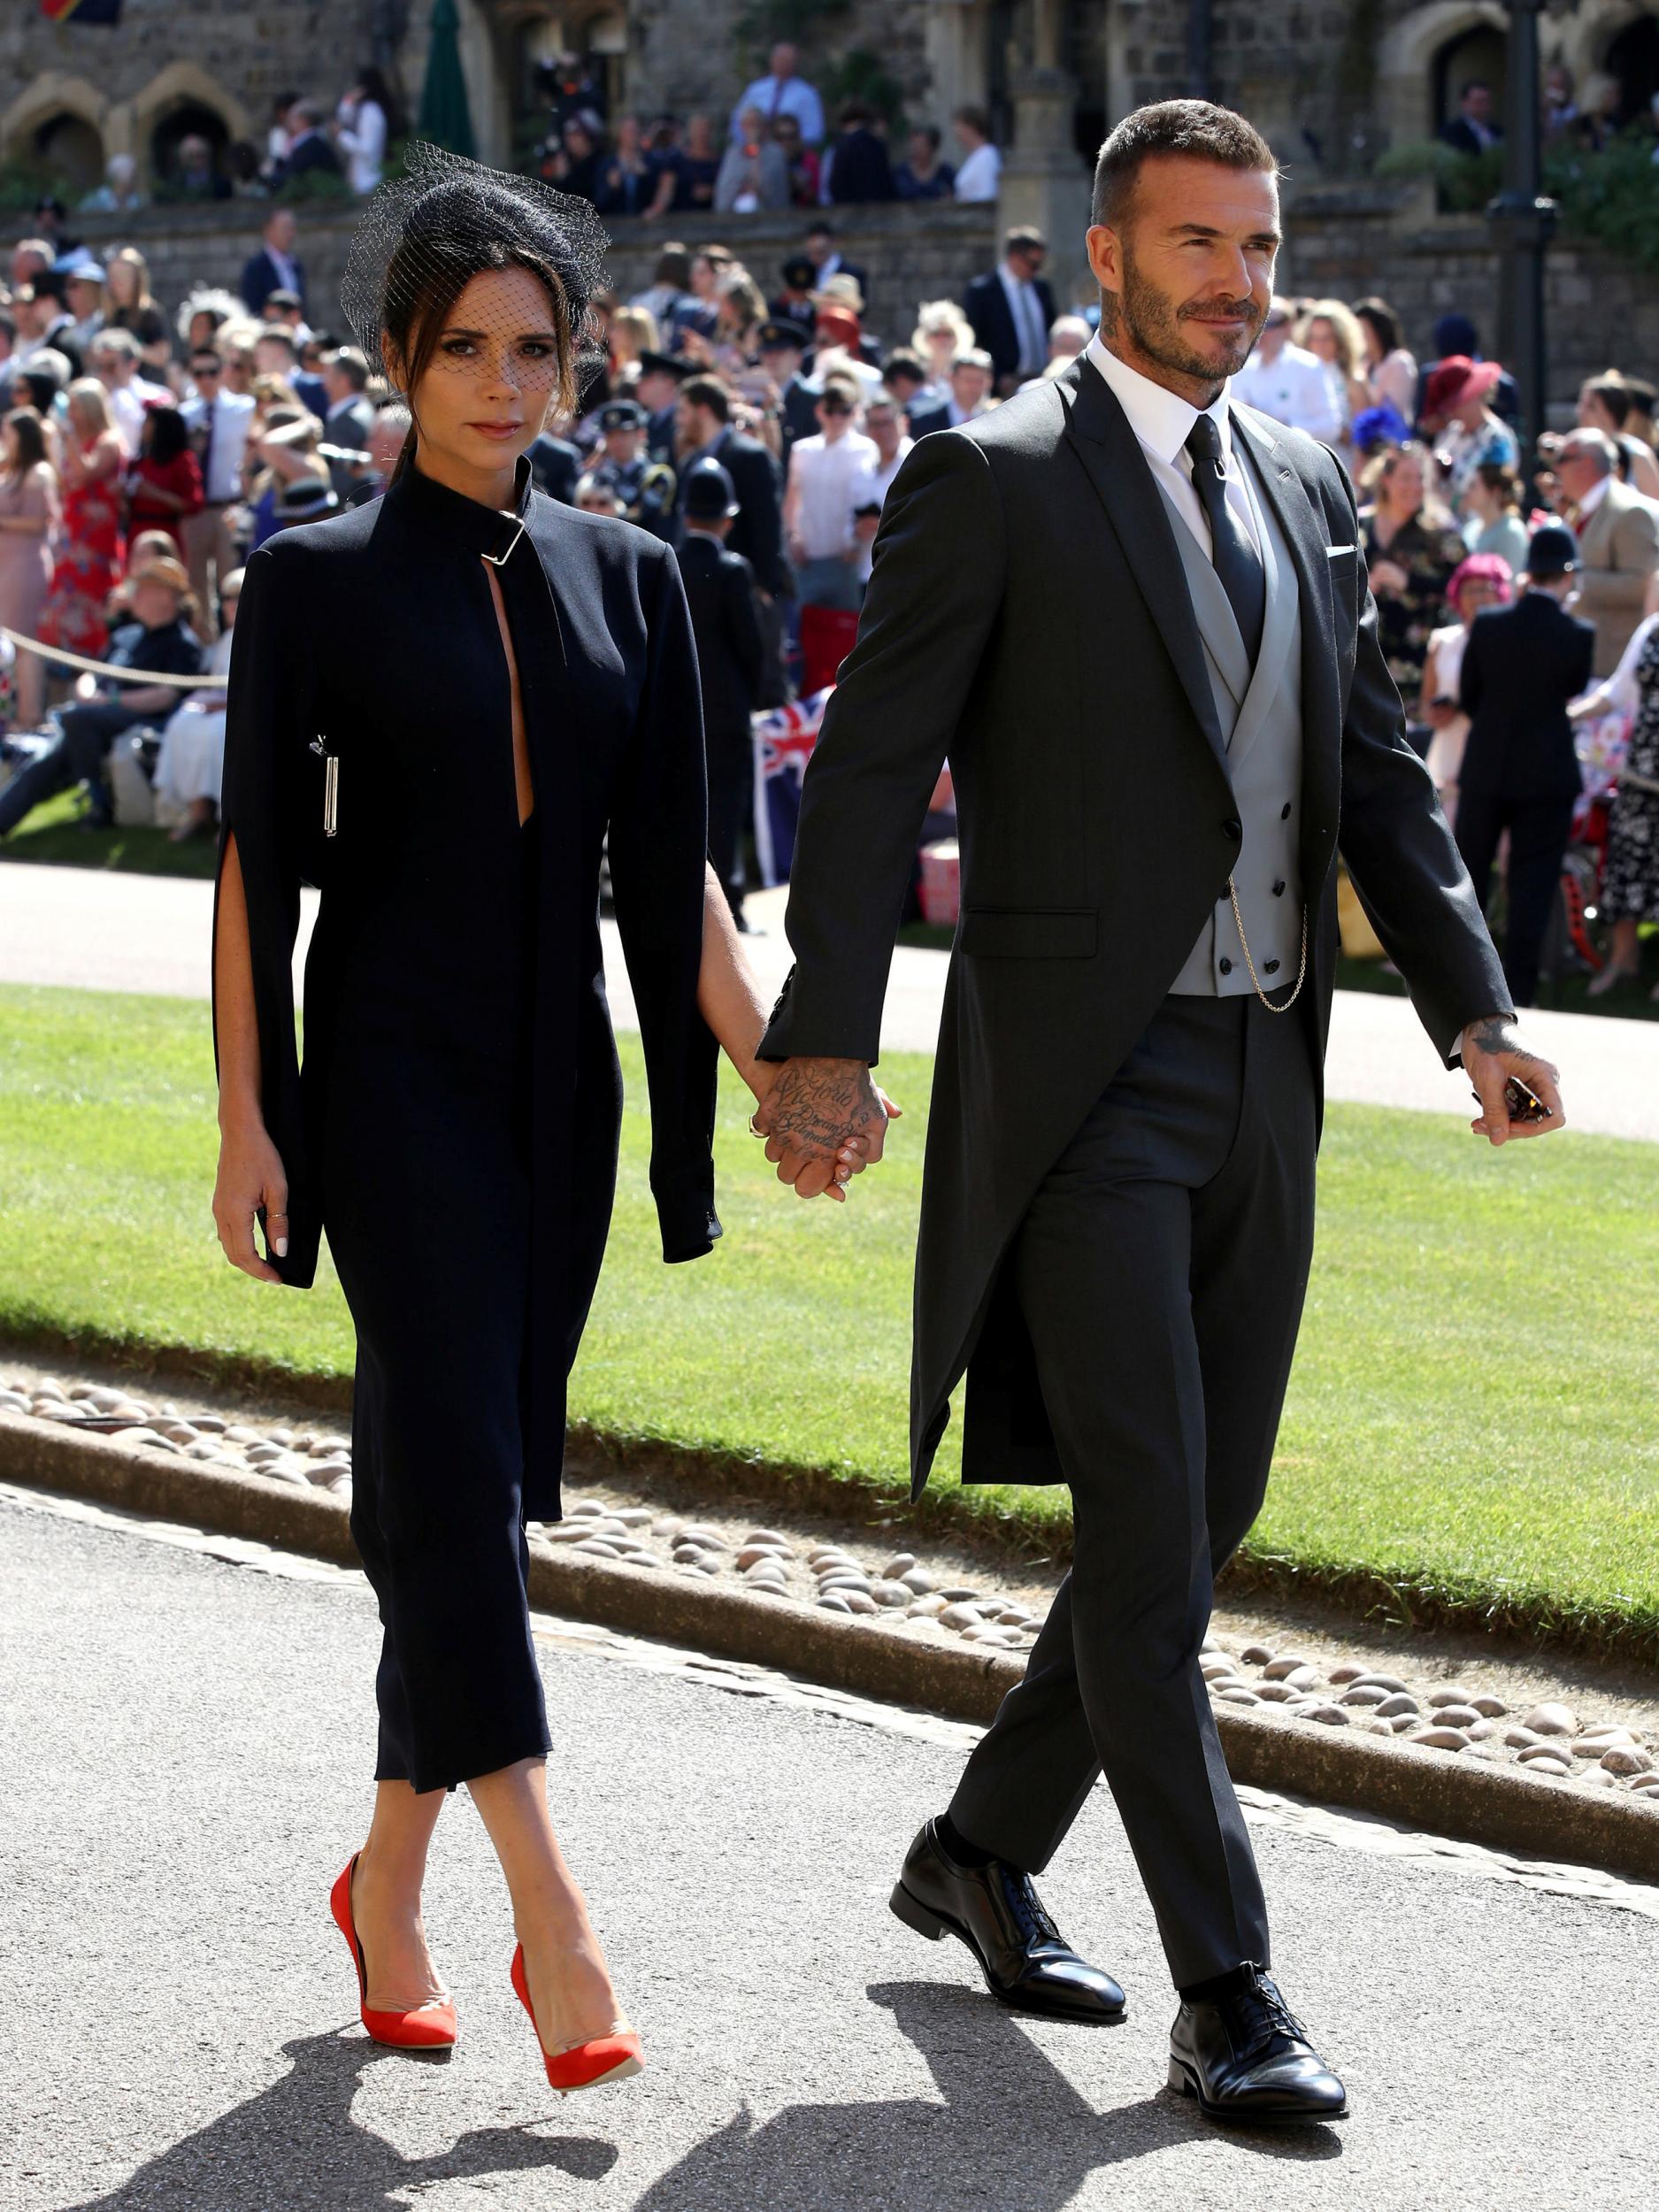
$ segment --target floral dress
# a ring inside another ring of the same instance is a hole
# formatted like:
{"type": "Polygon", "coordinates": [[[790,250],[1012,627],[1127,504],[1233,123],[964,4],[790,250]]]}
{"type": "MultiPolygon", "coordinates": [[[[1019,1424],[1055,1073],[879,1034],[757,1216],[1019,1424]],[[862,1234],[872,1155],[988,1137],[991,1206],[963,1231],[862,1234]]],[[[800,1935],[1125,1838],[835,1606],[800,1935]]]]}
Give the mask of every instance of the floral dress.
{"type": "Polygon", "coordinates": [[[1659,922],[1659,616],[1646,618],[1633,635],[1614,674],[1587,696],[1595,705],[1632,713],[1634,719],[1613,808],[1601,908],[1606,918],[1659,922]]]}
{"type": "MultiPolygon", "coordinates": [[[[39,635],[44,641],[96,657],[103,653],[109,635],[105,610],[109,594],[122,574],[126,551],[121,504],[121,474],[119,468],[108,475],[65,483],[60,552],[40,619],[39,635]]],[[[95,440],[80,446],[82,461],[89,459],[95,440]]]]}
{"type": "Polygon", "coordinates": [[[1360,518],[1363,545],[1368,567],[1386,560],[1406,572],[1407,588],[1398,594],[1377,595],[1379,639],[1389,672],[1409,709],[1415,710],[1432,633],[1446,620],[1446,591],[1451,574],[1466,553],[1458,533],[1427,522],[1420,512],[1398,528],[1386,547],[1377,534],[1376,509],[1367,509],[1360,518]]]}

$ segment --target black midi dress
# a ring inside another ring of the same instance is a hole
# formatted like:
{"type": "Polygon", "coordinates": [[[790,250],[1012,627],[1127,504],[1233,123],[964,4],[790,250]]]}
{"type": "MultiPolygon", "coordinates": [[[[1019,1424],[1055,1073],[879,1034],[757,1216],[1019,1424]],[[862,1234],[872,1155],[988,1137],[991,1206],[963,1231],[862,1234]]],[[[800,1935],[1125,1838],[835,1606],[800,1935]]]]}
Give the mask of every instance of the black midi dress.
{"type": "Polygon", "coordinates": [[[288,1175],[288,1252],[273,1263],[288,1285],[310,1286],[325,1228],[357,1333],[352,1526],[384,1623],[376,1777],[447,1787],[549,1747],[526,1601],[526,1518],[557,1517],[567,1379],[598,1274],[614,1192],[622,1090],[604,992],[597,913],[600,859],[607,837],[616,910],[639,1012],[652,1110],[651,1178],[666,1261],[700,1256],[718,1235],[710,1164],[717,1049],[697,1011],[706,841],[703,752],[695,649],[674,556],[643,531],[549,502],[519,463],[515,513],[498,514],[408,467],[380,501],[278,535],[249,562],[229,673],[222,848],[234,840],[246,889],[265,1122],[288,1175]],[[535,801],[518,820],[509,674],[485,557],[498,580],[517,665],[535,801]],[[303,1071],[296,1047],[290,968],[302,881],[322,892],[306,970],[303,1071]]]}

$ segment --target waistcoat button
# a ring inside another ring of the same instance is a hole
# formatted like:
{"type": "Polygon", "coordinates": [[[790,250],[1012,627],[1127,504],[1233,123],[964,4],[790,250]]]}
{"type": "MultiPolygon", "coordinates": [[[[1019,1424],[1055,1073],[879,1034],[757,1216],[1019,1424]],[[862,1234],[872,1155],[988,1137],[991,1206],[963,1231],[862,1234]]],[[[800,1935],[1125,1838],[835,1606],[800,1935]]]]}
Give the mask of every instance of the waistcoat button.
{"type": "Polygon", "coordinates": [[[1225,834],[1232,838],[1239,838],[1241,834],[1241,823],[1236,816],[1225,818],[1221,826],[1225,834]]]}
{"type": "Polygon", "coordinates": [[[1264,972],[1271,974],[1276,972],[1281,964],[1276,957],[1264,963],[1264,972]]]}
{"type": "Polygon", "coordinates": [[[1286,888],[1284,879],[1275,880],[1272,887],[1272,895],[1276,896],[1282,895],[1286,888]]]}
{"type": "Polygon", "coordinates": [[[1220,972],[1225,976],[1230,974],[1232,970],[1232,964],[1229,958],[1223,956],[1218,964],[1220,972]]]}
{"type": "Polygon", "coordinates": [[[1286,802],[1284,805],[1281,811],[1281,820],[1288,819],[1292,811],[1291,803],[1286,802]]]}

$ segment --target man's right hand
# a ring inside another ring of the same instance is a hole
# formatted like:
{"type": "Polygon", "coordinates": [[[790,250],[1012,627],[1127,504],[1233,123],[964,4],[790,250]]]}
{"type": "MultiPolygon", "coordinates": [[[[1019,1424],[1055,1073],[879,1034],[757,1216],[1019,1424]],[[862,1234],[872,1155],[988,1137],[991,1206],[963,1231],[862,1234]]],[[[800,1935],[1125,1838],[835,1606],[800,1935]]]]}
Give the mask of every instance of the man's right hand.
{"type": "Polygon", "coordinates": [[[803,1056],[787,1059],[754,1118],[754,1127],[766,1137],[766,1156],[777,1167],[780,1180],[792,1185],[800,1197],[811,1198],[825,1194],[843,1200],[847,1180],[882,1157],[887,1123],[899,1112],[872,1082],[867,1064],[851,1059],[803,1056]]]}

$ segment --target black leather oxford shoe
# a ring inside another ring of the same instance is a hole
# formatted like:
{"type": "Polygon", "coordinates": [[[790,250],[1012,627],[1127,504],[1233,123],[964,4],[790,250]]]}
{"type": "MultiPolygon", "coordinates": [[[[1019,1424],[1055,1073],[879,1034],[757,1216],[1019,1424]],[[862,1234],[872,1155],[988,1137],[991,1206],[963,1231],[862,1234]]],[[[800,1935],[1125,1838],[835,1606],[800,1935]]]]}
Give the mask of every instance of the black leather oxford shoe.
{"type": "Polygon", "coordinates": [[[973,1868],[960,1866],[948,1855],[930,1820],[915,1839],[890,1901],[892,1909],[907,1925],[933,1940],[954,1933],[975,1954],[991,1993],[1012,2010],[1096,2024],[1121,2018],[1126,2005],[1124,1992],[1110,1976],[1087,1962],[1068,1947],[1043,1907],[1027,1873],[998,1860],[973,1868]]]}
{"type": "Polygon", "coordinates": [[[1170,2087],[1196,2099],[1206,2117],[1228,2124],[1289,2124],[1332,2121],[1348,2116],[1344,2085],[1308,2043],[1305,2029],[1287,2008],[1274,1982],[1262,1969],[1247,1966],[1245,1985],[1239,1993],[1213,2001],[1183,2002],[1171,2032],[1170,2087]]]}

